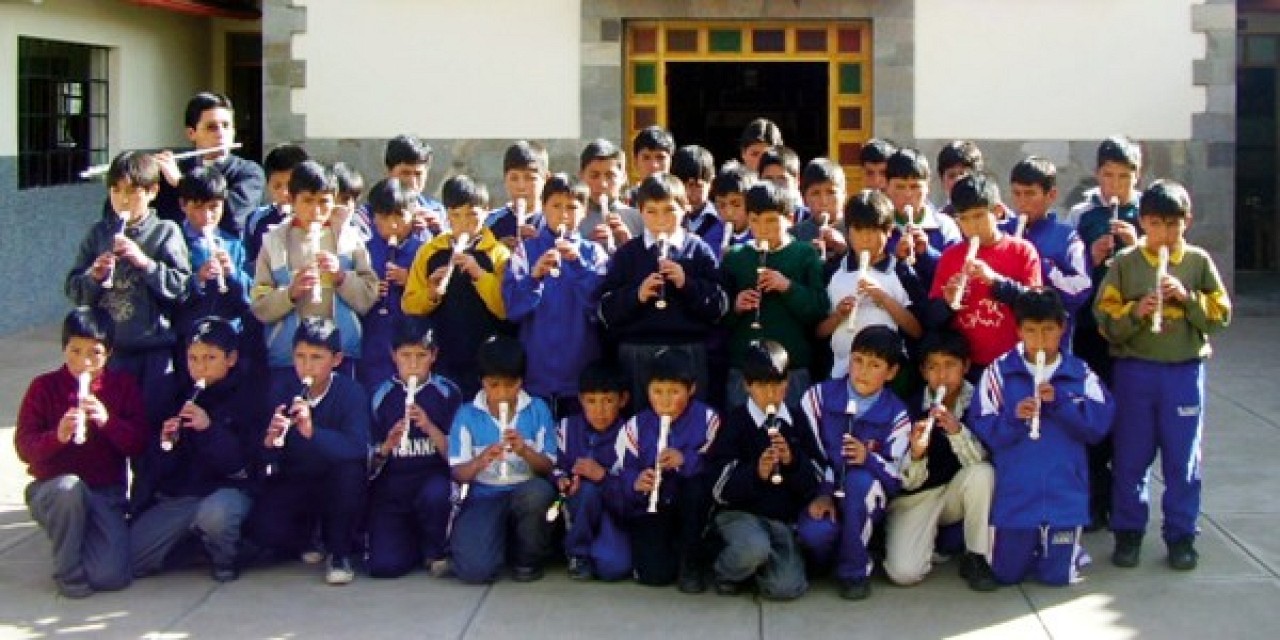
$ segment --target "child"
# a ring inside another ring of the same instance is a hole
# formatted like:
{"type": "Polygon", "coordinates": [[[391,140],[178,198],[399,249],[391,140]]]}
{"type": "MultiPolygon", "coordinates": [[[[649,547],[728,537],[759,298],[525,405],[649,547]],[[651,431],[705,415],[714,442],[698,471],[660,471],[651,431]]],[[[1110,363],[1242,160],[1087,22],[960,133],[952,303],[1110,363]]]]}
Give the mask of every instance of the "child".
{"type": "Polygon", "coordinates": [[[369,193],[367,204],[373,216],[373,233],[365,244],[375,275],[379,278],[378,301],[362,318],[362,354],[356,369],[356,378],[371,394],[380,385],[393,376],[396,370],[392,357],[392,337],[400,325],[407,321],[401,306],[411,264],[422,245],[419,236],[413,233],[413,211],[416,205],[416,194],[404,188],[398,180],[384,179],[374,184],[369,193]]]}
{"type": "Polygon", "coordinates": [[[730,248],[753,242],[745,206],[745,194],[753,183],[753,179],[744,166],[736,161],[729,161],[723,166],[712,181],[710,193],[717,212],[724,220],[724,229],[721,245],[710,245],[717,253],[717,258],[722,260],[730,248]]]}
{"type": "Polygon", "coordinates": [[[842,210],[846,194],[846,178],[842,168],[827,158],[815,158],[806,165],[800,176],[800,190],[804,204],[811,212],[809,218],[796,224],[794,236],[800,241],[812,243],[818,250],[824,264],[830,261],[836,261],[848,251],[845,239],[838,229],[842,224],[842,210]]]}
{"type": "Polygon", "coordinates": [[[884,570],[893,583],[906,586],[921,582],[931,569],[940,526],[962,524],[964,553],[960,566],[960,574],[974,591],[991,591],[998,587],[986,556],[989,550],[988,526],[995,476],[985,449],[971,430],[962,422],[973,398],[974,387],[964,378],[969,366],[970,350],[964,338],[952,332],[940,332],[926,337],[921,347],[921,372],[927,386],[907,406],[914,421],[909,446],[910,457],[902,472],[902,494],[889,503],[884,570]],[[940,391],[945,392],[940,402],[935,402],[940,391]]]}
{"type": "Polygon", "coordinates": [[[700,237],[706,244],[714,249],[721,247],[725,241],[725,223],[720,217],[710,196],[710,189],[715,173],[714,159],[710,151],[695,144],[679,148],[671,160],[671,173],[683,182],[690,206],[689,211],[682,223],[686,230],[700,237]]]}
{"type": "Polygon", "coordinates": [[[613,257],[599,291],[598,315],[611,342],[618,344],[618,360],[633,382],[633,397],[641,398],[650,363],[657,352],[666,348],[677,348],[688,353],[692,359],[701,390],[705,388],[707,378],[705,341],[711,329],[727,311],[727,297],[718,280],[715,257],[708,245],[679,227],[688,206],[682,183],[666,173],[647,178],[636,191],[645,226],[644,234],[624,244],[613,257]]]}
{"type": "MultiPolygon", "coordinates": [[[[627,206],[618,197],[626,176],[624,152],[606,139],[596,139],[586,145],[580,155],[579,179],[589,187],[590,197],[587,214],[577,229],[585,237],[604,246],[610,254],[634,237],[642,234],[644,225],[638,210],[627,206]]],[[[632,202],[638,207],[638,202],[633,195],[632,202]]]]}
{"type": "Polygon", "coordinates": [[[115,327],[109,367],[132,375],[142,391],[148,410],[158,407],[167,396],[166,376],[171,370],[176,337],[169,311],[187,297],[191,270],[188,251],[179,227],[171,221],[159,219],[151,205],[158,193],[160,178],[159,166],[154,156],[135,152],[124,152],[114,157],[107,174],[111,207],[116,215],[98,221],[86,234],[66,281],[66,292],[74,305],[105,309],[111,316],[115,327]]]}
{"type": "Polygon", "coordinates": [[[759,175],[761,171],[759,160],[764,152],[784,144],[782,133],[777,124],[767,118],[756,118],[745,126],[739,138],[740,159],[750,173],[759,175]]]}
{"type": "Polygon", "coordinates": [[[566,512],[565,552],[569,559],[568,574],[572,580],[590,580],[597,577],[607,581],[624,580],[632,575],[630,543],[619,522],[621,502],[615,498],[625,494],[619,478],[608,471],[617,463],[616,440],[625,419],[623,411],[629,400],[628,382],[618,369],[595,361],[583,368],[578,384],[583,413],[560,420],[557,429],[557,445],[556,465],[552,473],[566,512]]]}
{"type": "Polygon", "coordinates": [[[793,241],[789,232],[791,225],[791,203],[782,190],[767,181],[751,186],[746,195],[746,206],[756,246],[735,248],[725,257],[722,271],[726,292],[734,302],[734,313],[728,316],[725,323],[730,333],[730,365],[727,392],[727,406],[735,407],[748,399],[740,368],[749,344],[759,338],[778,341],[789,354],[790,378],[787,396],[789,402],[796,404],[809,385],[808,369],[811,359],[810,337],[829,306],[822,278],[822,267],[817,253],[811,245],[793,241]]]}
{"type": "MultiPolygon", "coordinates": [[[[198,320],[211,316],[227,319],[235,326],[240,326],[242,316],[250,309],[248,293],[252,280],[244,268],[244,248],[239,238],[220,228],[218,223],[224,214],[226,181],[216,168],[198,167],[182,177],[178,185],[179,199],[186,216],[181,227],[193,266],[198,265],[191,279],[187,302],[174,308],[174,325],[183,347],[192,335],[198,320]]],[[[175,371],[185,373],[185,348],[178,348],[175,354],[175,371]]]]}
{"type": "Polygon", "coordinates": [[[523,241],[512,256],[502,284],[502,293],[509,320],[519,324],[521,342],[537,365],[526,377],[525,389],[548,402],[556,419],[579,413],[577,380],[583,366],[599,357],[600,344],[594,312],[595,292],[603,278],[608,257],[602,247],[581,237],[576,230],[587,206],[588,193],[585,186],[574,185],[567,174],[556,174],[547,183],[542,192],[542,207],[547,225],[537,236],[523,241]]]}
{"type": "MultiPolygon", "coordinates": [[[[974,142],[965,140],[953,140],[942,147],[939,152],[937,160],[937,169],[943,194],[948,197],[956,182],[966,175],[984,172],[984,160],[981,150],[974,142]]],[[[953,205],[948,201],[940,212],[947,215],[954,216],[956,211],[953,205]]]]}
{"type": "Polygon", "coordinates": [[[695,399],[697,370],[695,362],[685,351],[667,349],[659,352],[653,360],[646,383],[646,392],[650,407],[627,421],[617,439],[614,472],[620,479],[621,495],[618,505],[625,515],[637,583],[661,587],[678,580],[678,588],[684,593],[698,593],[705,590],[702,572],[702,541],[709,505],[709,494],[704,471],[704,456],[715,437],[721,421],[714,410],[695,399]],[[661,420],[670,420],[666,449],[658,450],[661,420]],[[650,496],[656,488],[660,494],[656,500],[650,496]]]}
{"type": "Polygon", "coordinates": [[[265,477],[250,514],[250,530],[257,546],[294,558],[309,547],[313,533],[319,524],[328,558],[325,580],[329,585],[345,585],[356,577],[351,564],[355,529],[363,511],[366,488],[366,460],[370,449],[369,398],[354,380],[338,372],[345,353],[339,327],[329,318],[307,318],[298,325],[293,336],[293,378],[277,380],[270,396],[275,408],[262,440],[265,477]]]}
{"type": "Polygon", "coordinates": [[[731,410],[708,452],[708,464],[716,478],[712,495],[719,509],[713,520],[724,545],[714,564],[716,593],[734,596],[744,583],[754,580],[762,597],[777,600],[798,599],[807,589],[804,561],[793,532],[796,519],[817,491],[823,476],[812,431],[798,405],[784,402],[788,383],[787,351],[777,342],[766,340],[750,344],[741,365],[749,396],[748,403],[731,410]]]}
{"type": "Polygon", "coordinates": [[[289,377],[293,359],[293,335],[304,317],[321,317],[333,320],[341,330],[343,358],[337,363],[345,375],[352,376],[361,353],[361,330],[358,317],[370,309],[377,298],[378,280],[370,265],[370,259],[357,230],[333,218],[337,183],[332,172],[312,160],[296,165],[291,175],[289,187],[292,200],[292,217],[265,235],[256,266],[251,307],[256,318],[266,326],[268,361],[273,376],[289,377]]]}
{"type": "Polygon", "coordinates": [[[637,133],[632,144],[633,164],[638,174],[639,183],[653,174],[670,173],[671,169],[672,157],[676,151],[675,141],[671,133],[657,125],[650,125],[637,133]]]}
{"type": "Polygon", "coordinates": [[[1118,255],[1100,288],[1095,316],[1115,358],[1114,391],[1118,400],[1114,437],[1113,484],[1111,526],[1117,540],[1112,562],[1121,567],[1136,567],[1148,516],[1149,467],[1159,449],[1164,481],[1162,536],[1169,549],[1168,564],[1177,571],[1195,569],[1199,558],[1194,546],[1201,491],[1201,452],[1205,404],[1204,361],[1212,353],[1207,336],[1229,325],[1232,306],[1212,258],[1203,248],[1188,244],[1183,236],[1192,218],[1190,198],[1182,185],[1169,180],[1156,180],[1141,196],[1140,222],[1145,236],[1134,248],[1118,255]],[[1159,251],[1168,250],[1168,269],[1162,281],[1156,280],[1159,251]]]}
{"type": "Polygon", "coordinates": [[[834,566],[841,598],[861,601],[869,596],[872,561],[867,550],[873,527],[882,520],[887,503],[901,490],[900,469],[909,444],[910,426],[905,405],[885,385],[897,374],[903,351],[902,339],[888,327],[875,326],[863,330],[853,342],[849,375],[819,383],[806,392],[802,406],[826,464],[825,478],[815,497],[798,520],[798,535],[802,546],[817,566],[834,566]]]}
{"type": "Polygon", "coordinates": [[[508,558],[514,560],[513,577],[517,582],[532,582],[543,578],[542,564],[550,549],[550,526],[545,517],[556,493],[546,478],[555,462],[552,438],[553,420],[547,406],[521,389],[527,358],[516,339],[507,337],[493,337],[481,344],[475,357],[483,385],[471,404],[463,405],[456,414],[449,435],[449,458],[454,481],[470,486],[455,518],[450,539],[451,569],[464,583],[492,583],[508,558]]]}
{"type": "Polygon", "coordinates": [[[359,205],[359,201],[365,190],[365,181],[363,175],[353,167],[343,162],[335,162],[332,168],[334,174],[336,186],[335,203],[341,216],[345,218],[346,223],[358,229],[362,239],[368,239],[372,234],[372,224],[367,212],[359,205]]]}
{"type": "Polygon", "coordinates": [[[967,175],[961,178],[952,190],[951,199],[956,208],[956,218],[967,242],[953,245],[939,259],[926,310],[926,325],[937,329],[949,324],[966,338],[973,349],[972,367],[969,377],[970,382],[979,379],[982,370],[1018,342],[1017,327],[1009,305],[1001,301],[1012,298],[1001,290],[1019,291],[1025,287],[1038,287],[1041,283],[1039,257],[1034,247],[1027,241],[1005,234],[997,227],[995,210],[999,201],[993,183],[982,176],[967,175]],[[979,247],[975,260],[967,262],[970,238],[978,239],[979,247]]]}
{"type": "Polygon", "coordinates": [[[544,185],[548,177],[549,158],[546,149],[539,144],[521,140],[508,147],[503,155],[503,183],[509,199],[507,204],[489,214],[486,225],[500,241],[514,252],[520,241],[536,236],[545,224],[539,207],[544,185]]]}
{"type": "Polygon", "coordinates": [[[383,381],[372,395],[372,438],[374,445],[369,493],[370,505],[367,524],[369,551],[367,563],[370,577],[391,578],[407,575],[415,566],[437,567],[447,556],[447,525],[452,509],[451,499],[452,485],[447,458],[449,430],[464,399],[455,383],[431,371],[439,352],[433,332],[410,322],[400,321],[389,343],[393,354],[395,373],[383,381]],[[411,379],[417,384],[409,398],[411,379]]]}
{"type": "Polygon", "coordinates": [[[135,577],[162,571],[182,540],[192,534],[199,537],[212,564],[211,575],[218,582],[234,581],[240,575],[236,560],[242,525],[250,509],[250,461],[257,434],[270,416],[264,390],[238,366],[239,337],[232,323],[222,318],[207,318],[195,324],[187,346],[185,370],[189,380],[176,387],[180,392],[167,402],[168,414],[160,434],[149,443],[142,473],[135,477],[132,498],[135,508],[130,534],[131,562],[135,577]]]}
{"type": "Polygon", "coordinates": [[[131,582],[126,521],[126,458],[142,453],[148,433],[140,391],[131,376],[106,370],[105,365],[113,347],[114,327],[108,312],[97,308],[73,310],[64,320],[62,332],[63,367],[33,379],[20,406],[15,435],[15,447],[33,479],[24,492],[31,516],[47,533],[52,544],[54,578],[59,594],[68,598],[85,598],[97,591],[121,590],[131,582]],[[89,377],[88,393],[82,397],[76,392],[82,375],[89,377]],[[84,433],[82,444],[77,444],[76,433],[84,433]]]}
{"type": "Polygon", "coordinates": [[[385,146],[384,161],[387,171],[386,177],[398,180],[409,190],[417,194],[417,206],[414,212],[415,232],[421,235],[421,240],[425,242],[445,231],[447,222],[445,208],[440,202],[426,195],[425,188],[433,157],[432,147],[412,135],[399,135],[389,140],[385,146]]]}
{"type": "Polygon", "coordinates": [[[292,144],[283,144],[272,149],[267,155],[263,164],[267,175],[267,204],[256,209],[247,222],[243,233],[245,248],[245,270],[252,269],[256,264],[264,235],[291,215],[291,200],[289,190],[289,184],[293,168],[310,159],[306,150],[300,146],[292,144]]]}
{"type": "Polygon", "coordinates": [[[859,332],[869,326],[884,325],[914,340],[921,337],[923,329],[913,310],[925,305],[926,291],[914,268],[888,253],[888,244],[894,229],[893,206],[888,197],[878,190],[866,189],[848,200],[843,217],[850,249],[829,276],[826,289],[831,311],[816,329],[818,338],[829,338],[832,363],[830,378],[847,376],[850,350],[853,341],[859,332]],[[859,273],[862,252],[867,252],[871,259],[867,274],[859,273]]]}
{"type": "Polygon", "coordinates": [[[808,220],[811,216],[811,211],[803,202],[799,188],[799,177],[800,169],[799,158],[795,151],[784,146],[780,146],[766,151],[760,156],[758,174],[761,180],[768,181],[774,184],[791,200],[794,213],[793,222],[797,223],[808,220]]]}
{"type": "Polygon", "coordinates": [[[859,152],[859,164],[861,168],[863,177],[862,188],[884,191],[887,187],[887,178],[886,171],[888,159],[897,152],[898,148],[891,140],[880,138],[872,138],[865,142],[859,152]]]}
{"type": "Polygon", "coordinates": [[[997,473],[991,516],[991,563],[997,582],[1016,585],[1031,576],[1048,585],[1064,585],[1078,582],[1084,551],[1080,544],[1081,528],[1089,520],[1085,445],[1100,440],[1111,426],[1114,407],[1109,393],[1083,361],[1059,350],[1066,313],[1054,289],[1033,289],[1021,294],[1015,303],[1020,343],[994,363],[982,377],[976,404],[970,406],[967,423],[991,450],[997,473]],[[1044,373],[1038,379],[1034,363],[1037,352],[1044,352],[1044,373]]]}
{"type": "Polygon", "coordinates": [[[928,200],[928,189],[930,170],[927,160],[916,149],[899,149],[886,162],[886,192],[893,203],[898,227],[890,241],[890,250],[896,258],[913,264],[926,289],[932,286],[938,261],[944,250],[961,240],[960,232],[951,217],[939,214],[928,200]],[[909,206],[912,214],[909,218],[906,214],[909,206]]]}
{"type": "Polygon", "coordinates": [[[506,330],[501,285],[511,252],[483,226],[488,206],[488,190],[465,175],[449,178],[442,187],[443,203],[447,210],[450,230],[434,238],[418,252],[412,264],[402,302],[403,311],[410,315],[429,315],[438,341],[446,346],[435,366],[439,372],[459,385],[464,397],[470,397],[480,390],[480,375],[474,357],[475,350],[490,336],[506,330]]]}

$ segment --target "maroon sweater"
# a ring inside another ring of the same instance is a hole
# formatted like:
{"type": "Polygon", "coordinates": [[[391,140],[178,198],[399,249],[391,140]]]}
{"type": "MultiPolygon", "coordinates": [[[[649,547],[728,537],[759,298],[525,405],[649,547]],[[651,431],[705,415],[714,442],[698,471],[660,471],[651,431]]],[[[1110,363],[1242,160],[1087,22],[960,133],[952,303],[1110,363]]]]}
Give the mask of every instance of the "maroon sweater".
{"type": "Polygon", "coordinates": [[[144,452],[148,432],[141,393],[134,379],[126,373],[105,372],[92,382],[89,390],[105,405],[109,419],[101,428],[90,420],[87,426],[87,441],[82,445],[58,442],[57,425],[70,407],[75,406],[78,387],[77,379],[64,367],[39,376],[33,380],[21,404],[15,436],[15,444],[20,459],[28,464],[28,472],[37,480],[45,480],[66,474],[75,474],[91,488],[126,485],[126,459],[144,452]]]}

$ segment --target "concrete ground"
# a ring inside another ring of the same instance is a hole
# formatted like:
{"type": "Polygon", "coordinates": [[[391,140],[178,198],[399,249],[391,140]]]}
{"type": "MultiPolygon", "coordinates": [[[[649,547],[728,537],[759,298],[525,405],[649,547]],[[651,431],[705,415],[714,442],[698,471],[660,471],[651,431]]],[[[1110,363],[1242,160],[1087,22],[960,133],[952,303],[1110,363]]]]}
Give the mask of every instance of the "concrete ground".
{"type": "MultiPolygon", "coordinates": [[[[685,596],[670,588],[571,583],[558,567],[539,583],[472,587],[418,573],[400,580],[377,581],[363,577],[344,589],[323,585],[319,568],[297,564],[247,573],[237,582],[219,586],[197,569],[141,580],[125,591],[74,601],[58,598],[51,580],[47,540],[28,516],[20,494],[27,478],[10,445],[0,446],[0,639],[65,636],[176,638],[201,637],[268,638],[325,637],[537,638],[611,636],[633,638],[777,638],[849,636],[907,638],[973,637],[1044,638],[1275,638],[1280,615],[1280,480],[1280,395],[1276,381],[1280,356],[1280,325],[1272,313],[1242,317],[1216,341],[1217,353],[1210,368],[1200,569],[1180,574],[1166,568],[1157,528],[1149,532],[1140,568],[1118,571],[1106,561],[1112,544],[1108,534],[1088,534],[1085,544],[1096,560],[1083,583],[1066,589],[1027,585],[987,594],[971,593],[957,576],[955,562],[941,566],[919,587],[898,589],[877,578],[871,599],[858,604],[840,601],[831,582],[820,581],[805,598],[789,603],[762,602],[751,597],[685,596]]],[[[0,339],[0,435],[10,442],[18,405],[30,378],[60,362],[54,327],[0,339]]]]}

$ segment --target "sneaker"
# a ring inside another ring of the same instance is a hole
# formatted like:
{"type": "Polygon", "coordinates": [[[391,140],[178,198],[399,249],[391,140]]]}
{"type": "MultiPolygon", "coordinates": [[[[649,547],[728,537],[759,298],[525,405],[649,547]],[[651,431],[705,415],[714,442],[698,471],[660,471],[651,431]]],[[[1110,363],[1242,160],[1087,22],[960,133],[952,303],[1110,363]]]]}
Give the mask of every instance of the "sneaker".
{"type": "Polygon", "coordinates": [[[1115,539],[1115,546],[1111,557],[1112,565],[1123,568],[1133,568],[1139,565],[1143,533],[1136,531],[1116,531],[1114,535],[1115,539]]]}
{"type": "Polygon", "coordinates": [[[715,594],[723,596],[736,596],[740,594],[742,589],[742,583],[733,581],[716,579],[714,585],[715,594]]]}
{"type": "Polygon", "coordinates": [[[238,568],[233,564],[215,564],[211,570],[211,576],[213,580],[222,583],[231,582],[237,580],[240,574],[238,568]]]}
{"type": "Polygon", "coordinates": [[[453,573],[452,564],[448,558],[440,558],[428,562],[428,573],[434,578],[443,578],[451,576],[453,573]]]}
{"type": "Polygon", "coordinates": [[[988,592],[997,590],[999,586],[993,571],[985,557],[979,554],[968,552],[962,557],[959,571],[960,575],[967,583],[970,589],[981,592],[988,592]]]}
{"type": "Polygon", "coordinates": [[[841,581],[839,585],[839,596],[843,599],[851,601],[859,601],[867,599],[870,595],[871,590],[869,580],[864,579],[860,580],[846,581],[841,581]]]}
{"type": "Polygon", "coordinates": [[[1167,560],[1168,564],[1172,569],[1180,571],[1187,571],[1194,570],[1198,564],[1198,553],[1194,547],[1194,541],[1191,537],[1183,540],[1168,543],[1168,556],[1167,560]]]}
{"type": "Polygon", "coordinates": [[[680,592],[688,594],[698,594],[706,591],[706,584],[701,571],[692,567],[682,567],[679,573],[677,586],[680,592]]]}
{"type": "Polygon", "coordinates": [[[323,563],[326,559],[326,555],[323,551],[315,549],[309,549],[301,553],[300,559],[306,564],[313,565],[323,563]]]}
{"type": "Polygon", "coordinates": [[[60,596],[70,599],[82,599],[94,595],[94,589],[86,581],[78,580],[57,580],[57,589],[60,596]]]}
{"type": "Polygon", "coordinates": [[[355,573],[351,566],[349,559],[345,557],[332,556],[329,560],[325,578],[326,583],[332,585],[343,585],[351,583],[355,577],[355,573]]]}
{"type": "Polygon", "coordinates": [[[513,569],[513,573],[512,577],[515,582],[524,583],[537,581],[543,578],[543,569],[539,566],[518,566],[513,569]]]}
{"type": "Polygon", "coordinates": [[[569,559],[568,572],[570,579],[582,581],[588,581],[594,579],[594,569],[590,559],[582,557],[573,557],[569,559]]]}

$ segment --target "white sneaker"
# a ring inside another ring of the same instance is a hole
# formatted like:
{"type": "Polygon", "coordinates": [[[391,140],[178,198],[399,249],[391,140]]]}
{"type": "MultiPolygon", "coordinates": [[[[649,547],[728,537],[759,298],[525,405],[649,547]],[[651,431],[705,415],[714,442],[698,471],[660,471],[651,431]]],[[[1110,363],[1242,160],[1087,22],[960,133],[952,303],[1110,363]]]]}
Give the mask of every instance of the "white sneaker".
{"type": "Polygon", "coordinates": [[[332,585],[343,585],[351,583],[355,579],[355,574],[347,558],[340,558],[330,557],[325,577],[326,583],[332,585]]]}
{"type": "Polygon", "coordinates": [[[428,561],[428,568],[429,574],[434,578],[444,578],[452,575],[452,566],[450,560],[445,558],[428,561]]]}
{"type": "Polygon", "coordinates": [[[326,560],[326,556],[324,552],[314,549],[304,551],[301,555],[301,560],[305,563],[311,565],[320,564],[326,560]]]}

